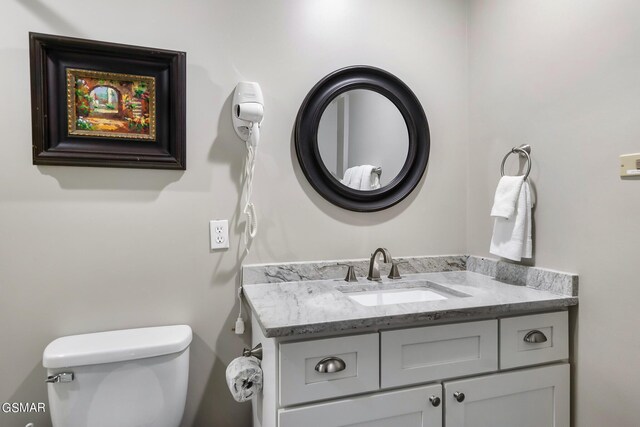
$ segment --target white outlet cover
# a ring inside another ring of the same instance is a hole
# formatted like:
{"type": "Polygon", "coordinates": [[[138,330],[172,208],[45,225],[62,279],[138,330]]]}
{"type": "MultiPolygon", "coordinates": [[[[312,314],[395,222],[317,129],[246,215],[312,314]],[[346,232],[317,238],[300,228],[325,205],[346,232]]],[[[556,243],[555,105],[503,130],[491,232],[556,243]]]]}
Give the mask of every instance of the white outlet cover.
{"type": "Polygon", "coordinates": [[[229,243],[228,220],[210,220],[210,245],[212,250],[223,249],[229,249],[229,243]]]}

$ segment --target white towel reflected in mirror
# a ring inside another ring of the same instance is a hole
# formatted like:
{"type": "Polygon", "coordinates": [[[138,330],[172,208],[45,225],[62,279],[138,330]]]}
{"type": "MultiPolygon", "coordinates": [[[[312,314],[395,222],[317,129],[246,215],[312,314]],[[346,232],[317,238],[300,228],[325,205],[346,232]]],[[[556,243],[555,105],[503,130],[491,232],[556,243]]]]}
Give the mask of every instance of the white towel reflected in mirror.
{"type": "Polygon", "coordinates": [[[362,165],[348,168],[345,173],[341,183],[353,189],[360,190],[374,190],[380,188],[380,168],[372,165],[362,165]]]}

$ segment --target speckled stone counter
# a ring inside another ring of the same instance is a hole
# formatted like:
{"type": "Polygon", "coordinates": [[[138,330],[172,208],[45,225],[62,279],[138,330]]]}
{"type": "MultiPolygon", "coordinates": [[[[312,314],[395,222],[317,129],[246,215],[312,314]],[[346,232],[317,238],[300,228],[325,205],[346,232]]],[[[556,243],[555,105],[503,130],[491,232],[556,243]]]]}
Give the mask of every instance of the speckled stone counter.
{"type": "Polygon", "coordinates": [[[402,327],[444,322],[481,319],[529,312],[561,309],[578,304],[577,292],[578,276],[534,267],[527,267],[484,258],[463,256],[397,258],[403,278],[399,281],[387,279],[381,264],[382,284],[363,279],[369,260],[356,260],[243,266],[244,294],[266,337],[280,337],[318,333],[344,332],[372,328],[402,327]],[[414,287],[439,292],[448,297],[444,300],[371,306],[364,306],[347,297],[356,293],[382,289],[414,287]],[[348,283],[342,280],[346,267],[340,264],[355,265],[359,283],[348,283]]]}

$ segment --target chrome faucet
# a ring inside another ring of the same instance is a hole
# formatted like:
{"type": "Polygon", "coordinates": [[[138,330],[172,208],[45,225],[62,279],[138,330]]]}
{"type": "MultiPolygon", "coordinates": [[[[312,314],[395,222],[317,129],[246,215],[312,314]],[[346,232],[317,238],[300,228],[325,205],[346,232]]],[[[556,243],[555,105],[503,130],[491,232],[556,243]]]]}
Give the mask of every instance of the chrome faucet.
{"type": "Polygon", "coordinates": [[[378,260],[380,254],[383,254],[383,263],[392,263],[392,258],[390,252],[385,248],[377,248],[371,256],[370,260],[369,271],[367,279],[373,281],[381,281],[378,260]]]}

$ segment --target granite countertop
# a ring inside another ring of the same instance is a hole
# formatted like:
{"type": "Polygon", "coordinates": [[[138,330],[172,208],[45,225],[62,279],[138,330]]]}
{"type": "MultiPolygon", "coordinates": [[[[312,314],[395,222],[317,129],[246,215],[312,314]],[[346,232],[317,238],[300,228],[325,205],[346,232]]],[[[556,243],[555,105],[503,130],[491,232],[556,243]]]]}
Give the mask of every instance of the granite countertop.
{"type": "MultiPolygon", "coordinates": [[[[384,279],[381,284],[358,277],[358,283],[348,283],[341,279],[317,279],[338,262],[249,267],[244,269],[244,294],[266,337],[281,337],[316,333],[345,332],[362,329],[410,326],[450,321],[471,320],[528,312],[560,309],[578,304],[576,275],[529,267],[510,264],[501,268],[500,262],[483,258],[463,256],[448,257],[405,258],[410,274],[404,274],[401,280],[384,279]],[[371,290],[410,287],[427,289],[447,297],[443,300],[372,306],[365,306],[347,297],[371,290]],[[282,273],[292,276],[303,280],[287,280],[282,273]],[[509,282],[500,276],[511,276],[509,282]],[[269,275],[268,271],[278,273],[269,275]],[[433,272],[415,272],[419,270],[433,272]]],[[[356,271],[362,271],[362,260],[355,260],[356,271]]]]}

